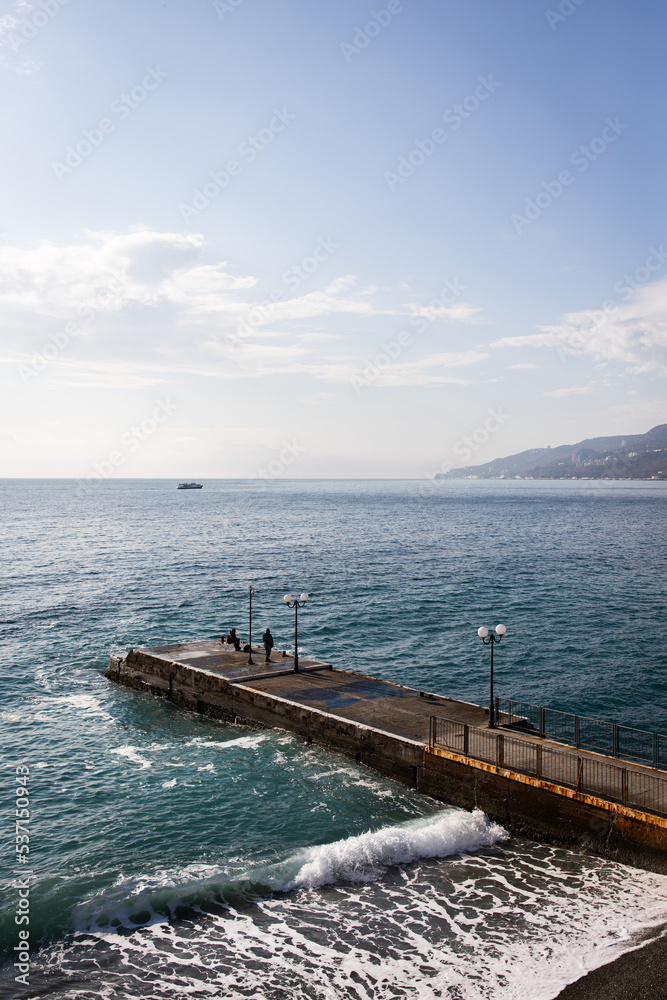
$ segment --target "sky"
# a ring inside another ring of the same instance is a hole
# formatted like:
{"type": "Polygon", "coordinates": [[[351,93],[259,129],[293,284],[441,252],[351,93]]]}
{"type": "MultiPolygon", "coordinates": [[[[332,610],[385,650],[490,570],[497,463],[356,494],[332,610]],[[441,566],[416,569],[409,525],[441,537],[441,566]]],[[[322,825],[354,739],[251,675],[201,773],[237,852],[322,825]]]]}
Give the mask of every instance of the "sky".
{"type": "Polygon", "coordinates": [[[621,0],[347,0],[5,0],[0,12],[0,72],[3,86],[0,233],[0,476],[91,477],[428,478],[449,468],[599,435],[641,433],[667,419],[667,244],[664,50],[667,8],[658,0],[631,5],[621,0]]]}

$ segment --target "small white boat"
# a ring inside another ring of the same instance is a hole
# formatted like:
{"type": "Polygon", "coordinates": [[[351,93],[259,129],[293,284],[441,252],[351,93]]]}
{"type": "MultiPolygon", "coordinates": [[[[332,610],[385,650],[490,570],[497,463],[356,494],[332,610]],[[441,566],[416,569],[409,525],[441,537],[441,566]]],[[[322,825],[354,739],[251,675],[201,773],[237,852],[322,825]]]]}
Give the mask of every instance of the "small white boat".
{"type": "Polygon", "coordinates": [[[194,482],[188,483],[182,483],[177,486],[177,489],[181,490],[182,489],[202,489],[204,485],[194,482]]]}

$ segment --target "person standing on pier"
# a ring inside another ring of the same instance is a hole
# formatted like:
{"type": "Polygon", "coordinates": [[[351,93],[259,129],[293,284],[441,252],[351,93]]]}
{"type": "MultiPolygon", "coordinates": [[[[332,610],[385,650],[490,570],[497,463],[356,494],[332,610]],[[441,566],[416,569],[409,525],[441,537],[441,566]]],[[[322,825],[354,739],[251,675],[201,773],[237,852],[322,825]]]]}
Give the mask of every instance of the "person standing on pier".
{"type": "Polygon", "coordinates": [[[265,662],[270,662],[271,658],[271,650],[274,645],[274,641],[271,633],[268,627],[263,634],[263,642],[265,650],[266,655],[265,662]]]}

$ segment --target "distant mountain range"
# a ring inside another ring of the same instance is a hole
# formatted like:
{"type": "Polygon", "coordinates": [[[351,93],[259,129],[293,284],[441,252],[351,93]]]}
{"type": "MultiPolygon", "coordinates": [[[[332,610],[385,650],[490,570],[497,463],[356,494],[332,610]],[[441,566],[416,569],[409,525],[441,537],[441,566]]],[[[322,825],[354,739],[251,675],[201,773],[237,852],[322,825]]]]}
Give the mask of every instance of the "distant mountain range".
{"type": "Polygon", "coordinates": [[[661,424],[644,434],[593,438],[571,445],[533,449],[481,465],[453,469],[446,473],[436,473],[435,479],[622,479],[667,480],[667,424],[661,424]]]}

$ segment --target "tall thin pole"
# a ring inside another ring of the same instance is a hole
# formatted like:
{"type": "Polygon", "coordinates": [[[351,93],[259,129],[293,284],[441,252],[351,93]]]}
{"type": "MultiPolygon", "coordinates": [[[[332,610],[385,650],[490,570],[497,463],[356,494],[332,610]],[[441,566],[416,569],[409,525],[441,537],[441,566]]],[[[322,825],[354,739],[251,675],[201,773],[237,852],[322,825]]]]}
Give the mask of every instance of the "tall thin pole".
{"type": "Polygon", "coordinates": [[[295,602],[295,643],[294,666],[294,671],[299,673],[298,648],[298,602],[295,602]]]}
{"type": "Polygon", "coordinates": [[[249,650],[247,663],[254,666],[254,662],[252,658],[252,604],[253,588],[251,585],[249,588],[249,650]]]}
{"type": "Polygon", "coordinates": [[[495,728],[494,698],[493,681],[493,663],[494,641],[493,633],[490,637],[491,640],[490,645],[490,693],[489,716],[489,728],[495,728]]]}

